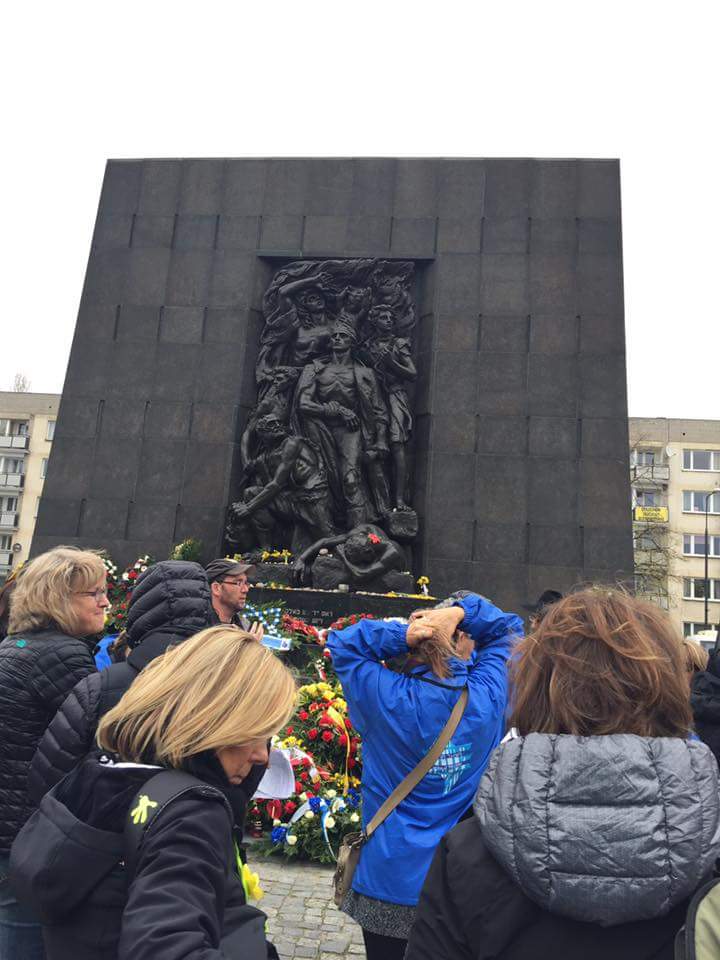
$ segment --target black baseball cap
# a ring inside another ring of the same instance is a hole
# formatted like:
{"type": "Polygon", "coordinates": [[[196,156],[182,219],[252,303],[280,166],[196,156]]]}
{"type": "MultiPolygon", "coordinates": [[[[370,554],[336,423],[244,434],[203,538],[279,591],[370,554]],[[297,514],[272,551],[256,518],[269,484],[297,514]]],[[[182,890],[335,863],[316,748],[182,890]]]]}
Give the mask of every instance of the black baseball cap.
{"type": "Polygon", "coordinates": [[[205,569],[208,579],[210,583],[224,579],[229,576],[244,574],[254,569],[254,565],[241,562],[229,559],[215,559],[208,564],[205,569]]]}

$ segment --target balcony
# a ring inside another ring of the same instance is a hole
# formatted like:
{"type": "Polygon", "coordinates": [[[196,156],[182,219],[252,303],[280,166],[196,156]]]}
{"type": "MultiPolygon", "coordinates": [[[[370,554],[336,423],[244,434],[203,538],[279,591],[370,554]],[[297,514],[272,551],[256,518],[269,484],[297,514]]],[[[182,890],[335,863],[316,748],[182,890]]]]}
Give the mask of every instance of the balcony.
{"type": "Polygon", "coordinates": [[[8,550],[0,550],[0,567],[4,566],[9,567],[12,563],[12,551],[8,550]]]}
{"type": "Polygon", "coordinates": [[[669,465],[641,465],[630,467],[631,479],[632,483],[639,483],[646,482],[652,484],[669,482],[669,465]]]}
{"type": "Polygon", "coordinates": [[[26,436],[0,436],[0,449],[9,449],[25,451],[29,446],[29,438],[26,436]]]}
{"type": "Polygon", "coordinates": [[[15,529],[18,525],[19,514],[11,512],[0,512],[0,528],[9,529],[15,529]]]}
{"type": "Polygon", "coordinates": [[[24,474],[12,473],[0,473],[0,488],[6,488],[19,489],[24,486],[24,474]]]}

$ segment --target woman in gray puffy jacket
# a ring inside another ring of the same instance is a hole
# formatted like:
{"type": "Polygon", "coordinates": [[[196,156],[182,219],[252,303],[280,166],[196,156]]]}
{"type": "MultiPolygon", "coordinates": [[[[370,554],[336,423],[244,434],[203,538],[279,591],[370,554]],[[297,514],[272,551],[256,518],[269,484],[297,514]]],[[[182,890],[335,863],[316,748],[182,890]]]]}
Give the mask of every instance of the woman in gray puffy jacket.
{"type": "Polygon", "coordinates": [[[717,764],[708,746],[690,737],[692,719],[682,643],[666,615],[658,608],[616,591],[592,589],[572,594],[551,607],[535,632],[519,643],[511,670],[514,730],[495,751],[476,795],[473,816],[443,838],[426,878],[405,960],[530,960],[578,958],[585,960],[672,960],[674,938],[684,922],[689,897],[711,874],[720,850],[720,796],[717,764]]]}

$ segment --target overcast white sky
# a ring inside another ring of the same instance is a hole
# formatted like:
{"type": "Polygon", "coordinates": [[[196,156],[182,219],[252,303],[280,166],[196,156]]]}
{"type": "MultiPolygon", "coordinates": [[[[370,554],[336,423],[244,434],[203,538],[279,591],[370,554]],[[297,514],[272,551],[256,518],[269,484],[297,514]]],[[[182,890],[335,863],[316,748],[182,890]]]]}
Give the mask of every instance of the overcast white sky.
{"type": "Polygon", "coordinates": [[[720,203],[718,152],[718,30],[712,2],[583,2],[482,2],[379,0],[248,3],[213,0],[125,0],[121,3],[69,2],[12,4],[4,12],[2,178],[2,348],[0,352],[0,389],[10,389],[15,372],[27,374],[33,391],[61,391],[80,296],[105,162],[108,157],[292,155],[619,157],[621,161],[625,287],[630,415],[720,419],[720,343],[717,288],[720,203]]]}

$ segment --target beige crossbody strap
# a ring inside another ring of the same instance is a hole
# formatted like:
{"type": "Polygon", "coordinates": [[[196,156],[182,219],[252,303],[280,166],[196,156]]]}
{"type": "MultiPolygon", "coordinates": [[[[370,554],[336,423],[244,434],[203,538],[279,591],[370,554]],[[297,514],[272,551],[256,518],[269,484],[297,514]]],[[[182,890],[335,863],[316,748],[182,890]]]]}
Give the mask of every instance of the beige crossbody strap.
{"type": "Polygon", "coordinates": [[[468,698],[468,690],[464,687],[445,726],[429,751],[418,764],[395,789],[382,805],[368,824],[365,830],[365,834],[368,839],[372,834],[390,814],[409,794],[429,771],[440,756],[454,734],[465,710],[468,698]]]}

